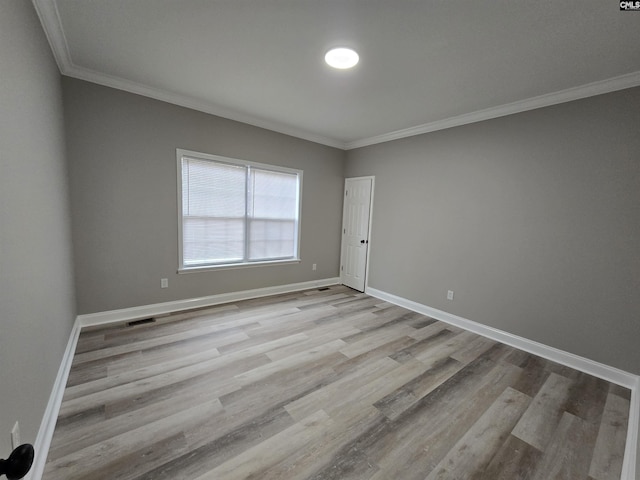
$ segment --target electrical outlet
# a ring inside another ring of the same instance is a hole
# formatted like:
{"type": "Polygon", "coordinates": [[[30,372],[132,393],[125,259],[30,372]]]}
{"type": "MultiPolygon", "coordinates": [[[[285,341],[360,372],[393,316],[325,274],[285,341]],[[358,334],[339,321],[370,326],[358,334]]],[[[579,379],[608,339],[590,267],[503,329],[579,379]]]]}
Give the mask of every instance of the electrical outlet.
{"type": "Polygon", "coordinates": [[[312,270],[315,271],[316,271],[317,266],[318,265],[314,263],[313,265],[312,263],[312,270]]]}
{"type": "Polygon", "coordinates": [[[450,290],[448,290],[447,295],[447,299],[449,300],[453,300],[454,298],[454,291],[450,290]]]}
{"type": "Polygon", "coordinates": [[[161,281],[161,288],[168,288],[168,279],[166,278],[162,278],[161,281]]]}
{"type": "Polygon", "coordinates": [[[16,421],[11,431],[11,435],[12,449],[14,449],[21,445],[20,432],[19,422],[17,421],[16,421]]]}

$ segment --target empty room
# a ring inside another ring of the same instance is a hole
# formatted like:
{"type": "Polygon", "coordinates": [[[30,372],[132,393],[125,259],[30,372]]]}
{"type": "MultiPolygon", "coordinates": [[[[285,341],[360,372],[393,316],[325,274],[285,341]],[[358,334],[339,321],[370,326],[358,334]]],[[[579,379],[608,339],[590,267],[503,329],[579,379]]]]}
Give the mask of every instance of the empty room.
{"type": "Polygon", "coordinates": [[[340,479],[403,480],[640,480],[640,2],[607,0],[536,2],[520,0],[1,0],[0,15],[0,478],[40,480],[118,479],[123,480],[340,479]]]}

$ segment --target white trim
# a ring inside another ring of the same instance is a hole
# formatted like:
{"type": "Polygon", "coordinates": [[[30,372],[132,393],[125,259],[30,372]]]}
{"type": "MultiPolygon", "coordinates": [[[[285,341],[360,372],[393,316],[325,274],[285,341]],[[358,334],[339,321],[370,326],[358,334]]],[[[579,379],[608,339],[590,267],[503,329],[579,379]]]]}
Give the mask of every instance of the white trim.
{"type": "Polygon", "coordinates": [[[371,180],[370,204],[369,215],[369,221],[367,237],[367,256],[365,270],[365,292],[369,281],[370,263],[372,242],[372,238],[373,214],[374,203],[375,183],[375,176],[370,176],[371,180]]]}
{"type": "Polygon", "coordinates": [[[31,470],[26,478],[32,480],[40,480],[43,474],[48,453],[57,420],[58,414],[72,363],[81,328],[80,321],[76,317],[55,381],[40,426],[34,445],[35,455],[34,461],[31,470]]]}
{"type": "Polygon", "coordinates": [[[624,457],[621,479],[626,480],[637,480],[635,472],[639,473],[637,462],[638,462],[637,453],[638,438],[640,426],[640,377],[636,377],[635,387],[631,388],[632,392],[629,417],[629,424],[627,433],[626,446],[624,457]]]}
{"type": "Polygon", "coordinates": [[[176,148],[176,156],[178,164],[180,163],[183,157],[188,157],[197,160],[210,160],[216,162],[234,166],[250,166],[270,171],[281,172],[279,173],[302,174],[304,170],[277,165],[264,163],[243,159],[212,154],[184,149],[180,148],[176,148]]]}
{"type": "Polygon", "coordinates": [[[64,353],[34,445],[35,457],[31,470],[25,478],[29,480],[41,480],[44,470],[59,411],[79,337],[82,328],[87,327],[105,325],[171,312],[273,295],[339,284],[340,278],[328,278],[278,286],[268,287],[163,303],[77,316],[64,353]]]}
{"type": "Polygon", "coordinates": [[[349,150],[399,139],[478,122],[540,108],[625,89],[640,86],[640,70],[631,73],[567,89],[481,110],[404,129],[346,143],[345,150],[349,150]]]}
{"type": "Polygon", "coordinates": [[[293,259],[274,260],[254,262],[250,262],[233,264],[207,265],[202,266],[186,267],[179,268],[176,272],[181,275],[183,274],[200,273],[221,270],[239,269],[255,267],[279,265],[284,265],[301,263],[301,258],[291,258],[293,259]]]}
{"type": "MultiPolygon", "coordinates": [[[[105,325],[155,315],[192,308],[200,307],[332,285],[340,283],[340,278],[329,278],[320,280],[221,294],[204,297],[83,315],[77,317],[70,335],[34,446],[36,454],[32,468],[26,479],[31,480],[41,480],[70,369],[80,333],[82,327],[105,325]]],[[[372,296],[474,332],[520,349],[630,388],[632,392],[627,436],[622,475],[622,480],[634,480],[636,467],[636,448],[638,440],[638,425],[640,421],[640,377],[608,366],[489,327],[367,286],[366,293],[372,296]]]]}
{"type": "Polygon", "coordinates": [[[344,258],[345,216],[346,200],[347,182],[350,180],[371,180],[371,184],[369,204],[369,213],[367,237],[367,255],[365,265],[365,272],[364,285],[365,291],[368,284],[370,254],[371,242],[370,244],[373,216],[373,206],[375,186],[375,176],[360,176],[358,177],[349,177],[345,178],[343,192],[343,213],[341,229],[343,230],[341,237],[340,271],[340,282],[344,284],[344,273],[343,269],[344,263],[344,258]]]}
{"type": "Polygon", "coordinates": [[[72,77],[147,97],[258,127],[305,140],[345,150],[353,149],[490,119],[629,88],[640,86],[640,70],[623,75],[503,105],[477,111],[375,136],[347,142],[317,134],[275,121],[235,111],[217,104],[205,101],[189,96],[149,86],[75,65],[72,60],[55,0],[32,0],[60,70],[63,75],[72,77]]]}
{"type": "Polygon", "coordinates": [[[386,292],[367,286],[365,292],[366,294],[464,329],[569,367],[625,387],[630,389],[632,393],[625,451],[623,465],[622,480],[635,480],[636,454],[640,416],[640,376],[567,352],[491,327],[386,292]]]}
{"type": "Polygon", "coordinates": [[[345,142],[326,137],[275,121],[266,119],[232,110],[211,102],[206,102],[190,96],[152,87],[136,82],[75,65],[72,60],[57,6],[57,2],[53,0],[31,0],[34,6],[52,50],[60,72],[64,75],[170,103],[176,105],[192,109],[298,138],[341,149],[345,149],[345,142]]]}
{"type": "Polygon", "coordinates": [[[206,113],[285,135],[344,150],[345,142],[330,138],[287,125],[274,120],[266,119],[232,110],[214,103],[186,95],[177,93],[141,84],[133,81],[72,65],[60,71],[63,75],[151,98],[175,105],[206,113]]]}
{"type": "Polygon", "coordinates": [[[219,294],[197,298],[186,299],[109,311],[79,315],[78,317],[81,327],[98,326],[127,321],[196,308],[211,306],[226,303],[303,290],[339,284],[341,280],[336,277],[290,284],[219,294]]]}
{"type": "Polygon", "coordinates": [[[57,2],[49,0],[32,0],[33,4],[51,48],[58,67],[61,73],[69,70],[73,65],[68,47],[68,43],[66,38],[57,6],[57,2]]]}
{"type": "Polygon", "coordinates": [[[166,90],[149,86],[136,82],[75,65],[72,60],[57,6],[57,2],[53,0],[32,0],[54,55],[61,74],[101,85],[136,94],[221,117],[290,136],[341,149],[345,149],[345,142],[326,137],[275,121],[235,111],[213,103],[197,99],[188,95],[180,94],[166,90]]]}

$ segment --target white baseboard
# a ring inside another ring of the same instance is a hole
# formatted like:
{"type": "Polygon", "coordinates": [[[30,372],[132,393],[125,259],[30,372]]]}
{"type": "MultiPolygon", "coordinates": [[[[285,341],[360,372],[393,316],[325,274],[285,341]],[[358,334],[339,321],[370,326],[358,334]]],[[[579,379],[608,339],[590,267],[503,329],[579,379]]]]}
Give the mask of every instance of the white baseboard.
{"type": "Polygon", "coordinates": [[[28,480],[40,480],[43,474],[48,453],[55,427],[59,411],[74,355],[81,328],[80,321],[76,318],[53,386],[34,445],[35,455],[33,464],[29,474],[25,477],[28,480]]]}
{"type": "Polygon", "coordinates": [[[330,278],[296,283],[220,294],[196,298],[187,299],[109,311],[80,315],[78,316],[81,327],[98,326],[144,318],[179,311],[216,305],[255,298],[333,285],[340,283],[340,277],[330,278]]]}
{"type": "Polygon", "coordinates": [[[622,475],[622,480],[635,480],[636,456],[640,415],[640,377],[625,371],[567,352],[491,327],[389,293],[367,286],[365,292],[366,294],[472,332],[572,368],[630,389],[632,393],[626,444],[622,475]]]}
{"type": "MultiPolygon", "coordinates": [[[[80,332],[82,327],[104,325],[184,310],[273,295],[338,284],[340,278],[330,278],[319,280],[222,294],[97,313],[77,316],[41,424],[34,447],[36,455],[28,480],[41,480],[47,456],[80,332]]],[[[638,427],[640,420],[640,377],[624,371],[551,347],[424,305],[367,286],[366,294],[420,313],[539,356],[629,388],[632,392],[629,424],[623,468],[622,480],[635,480],[636,448],[638,440],[638,427]]]]}
{"type": "Polygon", "coordinates": [[[629,418],[629,422],[625,453],[622,474],[622,479],[629,480],[638,480],[636,473],[640,474],[640,469],[636,463],[640,460],[637,456],[640,425],[640,377],[637,378],[635,387],[631,389],[632,393],[629,418]]]}
{"type": "Polygon", "coordinates": [[[156,315],[231,302],[333,285],[340,283],[340,278],[328,278],[317,280],[297,283],[208,296],[199,298],[189,299],[97,313],[78,316],[73,327],[39,430],[34,446],[35,454],[33,466],[26,479],[31,480],[41,480],[64,392],[80,333],[83,327],[104,325],[137,319],[156,315]]]}

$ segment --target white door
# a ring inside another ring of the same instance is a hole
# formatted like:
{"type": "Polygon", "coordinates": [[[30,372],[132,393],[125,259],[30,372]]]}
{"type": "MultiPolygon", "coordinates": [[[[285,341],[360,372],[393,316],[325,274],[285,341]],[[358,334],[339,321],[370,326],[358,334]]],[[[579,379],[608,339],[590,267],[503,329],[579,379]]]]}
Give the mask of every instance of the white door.
{"type": "Polygon", "coordinates": [[[366,272],[369,242],[369,230],[372,194],[373,177],[347,178],[345,184],[343,215],[343,229],[341,255],[341,282],[345,285],[360,291],[364,291],[365,287],[366,272]]]}

